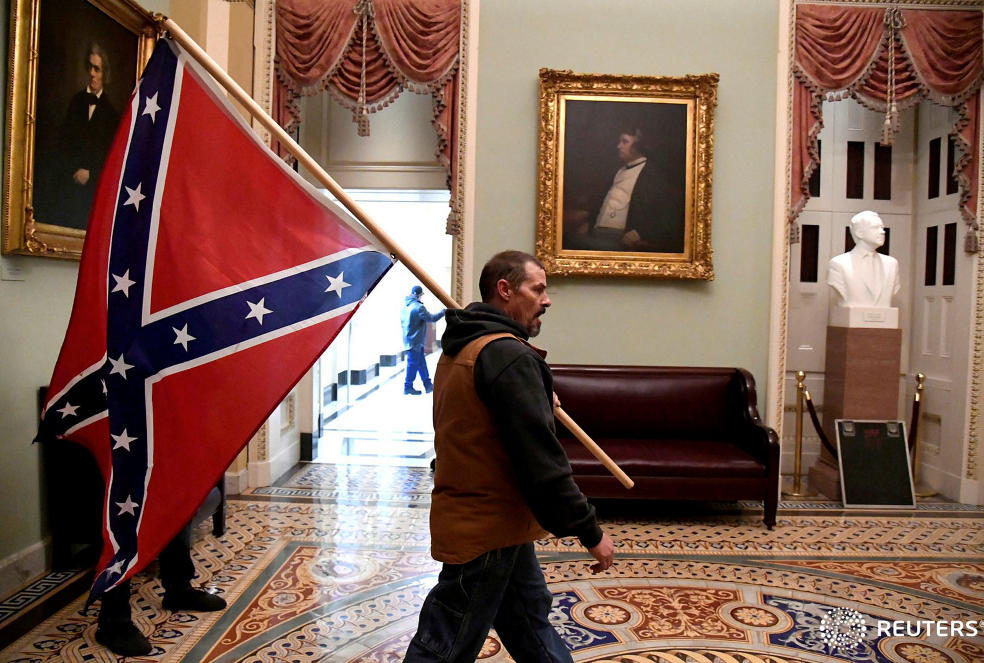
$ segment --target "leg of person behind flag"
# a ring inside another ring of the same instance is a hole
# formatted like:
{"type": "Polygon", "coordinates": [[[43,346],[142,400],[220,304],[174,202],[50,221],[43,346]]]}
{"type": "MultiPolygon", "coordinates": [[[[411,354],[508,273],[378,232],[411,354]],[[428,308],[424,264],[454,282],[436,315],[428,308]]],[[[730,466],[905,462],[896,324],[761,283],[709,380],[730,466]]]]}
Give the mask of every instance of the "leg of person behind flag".
{"type": "MultiPolygon", "coordinates": [[[[208,515],[216,506],[207,502],[192,521],[187,524],[159,555],[160,579],[164,589],[163,608],[175,612],[213,612],[226,608],[225,600],[204,590],[191,587],[191,582],[195,574],[195,568],[191,556],[192,529],[194,522],[208,515]]],[[[131,583],[127,580],[102,595],[96,640],[119,656],[143,656],[153,651],[149,639],[133,624],[130,602],[131,583]]]]}

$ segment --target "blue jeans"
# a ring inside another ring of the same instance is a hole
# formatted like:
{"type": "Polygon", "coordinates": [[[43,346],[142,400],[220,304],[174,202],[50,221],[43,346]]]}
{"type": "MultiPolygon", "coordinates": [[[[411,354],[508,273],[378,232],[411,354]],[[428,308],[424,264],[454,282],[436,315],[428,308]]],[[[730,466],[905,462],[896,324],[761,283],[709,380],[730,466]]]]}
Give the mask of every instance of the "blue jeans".
{"type": "Polygon", "coordinates": [[[412,388],[418,372],[425,388],[432,386],[425,358],[424,351],[422,347],[408,349],[406,375],[404,388],[408,389],[412,388]]]}
{"type": "Polygon", "coordinates": [[[418,629],[409,646],[404,663],[474,663],[490,629],[493,625],[505,648],[517,663],[572,663],[572,657],[565,643],[549,621],[553,597],[548,589],[531,543],[488,552],[465,564],[444,564],[436,585],[426,597],[420,612],[418,629]]]}

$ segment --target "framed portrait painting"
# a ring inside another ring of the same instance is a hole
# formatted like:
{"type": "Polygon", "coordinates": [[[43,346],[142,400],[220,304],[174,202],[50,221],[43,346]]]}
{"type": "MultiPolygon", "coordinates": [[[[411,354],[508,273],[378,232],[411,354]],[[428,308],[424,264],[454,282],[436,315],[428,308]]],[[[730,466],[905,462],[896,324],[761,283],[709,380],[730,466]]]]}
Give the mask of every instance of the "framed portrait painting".
{"type": "Polygon", "coordinates": [[[108,150],[134,87],[153,49],[158,30],[151,14],[129,0],[13,0],[11,10],[11,78],[9,82],[6,156],[6,194],[4,202],[3,252],[71,259],[79,259],[93,197],[108,150]]]}
{"type": "Polygon", "coordinates": [[[540,69],[540,122],[538,168],[538,212],[536,250],[548,273],[560,275],[641,276],[712,280],[711,205],[713,140],[713,114],[716,103],[718,74],[677,77],[653,77],[587,74],[540,69]]]}

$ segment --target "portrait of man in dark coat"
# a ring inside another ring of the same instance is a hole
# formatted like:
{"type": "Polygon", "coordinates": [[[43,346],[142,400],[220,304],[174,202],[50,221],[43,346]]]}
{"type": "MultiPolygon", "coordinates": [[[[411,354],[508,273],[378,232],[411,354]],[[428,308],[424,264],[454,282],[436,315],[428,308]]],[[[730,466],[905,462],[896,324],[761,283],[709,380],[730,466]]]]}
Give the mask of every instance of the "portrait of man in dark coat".
{"type": "Polygon", "coordinates": [[[111,70],[109,58],[99,44],[91,44],[82,62],[88,79],[88,85],[72,97],[60,129],[58,142],[62,149],[62,162],[57,174],[56,190],[60,192],[58,204],[51,209],[57,217],[46,222],[79,229],[85,228],[98,180],[120,118],[105,89],[111,82],[111,70]]]}

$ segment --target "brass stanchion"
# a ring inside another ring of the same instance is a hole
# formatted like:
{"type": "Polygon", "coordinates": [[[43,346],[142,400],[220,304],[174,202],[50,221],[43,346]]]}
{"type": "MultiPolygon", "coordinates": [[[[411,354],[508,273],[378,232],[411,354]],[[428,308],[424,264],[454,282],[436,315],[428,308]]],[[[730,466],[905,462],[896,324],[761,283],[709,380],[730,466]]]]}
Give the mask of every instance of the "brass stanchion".
{"type": "Polygon", "coordinates": [[[913,424],[911,433],[913,438],[913,465],[912,469],[913,487],[916,498],[926,498],[938,495],[937,491],[926,488],[920,489],[919,483],[920,465],[921,431],[921,422],[922,414],[921,409],[923,392],[925,388],[924,383],[926,376],[920,373],[916,377],[917,384],[914,398],[913,413],[913,424]]]}
{"type": "Polygon", "coordinates": [[[807,492],[802,489],[802,447],[803,425],[803,407],[805,388],[804,382],[805,374],[802,370],[796,373],[797,381],[797,395],[796,408],[794,473],[792,481],[792,490],[782,490],[783,497],[798,498],[808,496],[807,492]]]}

